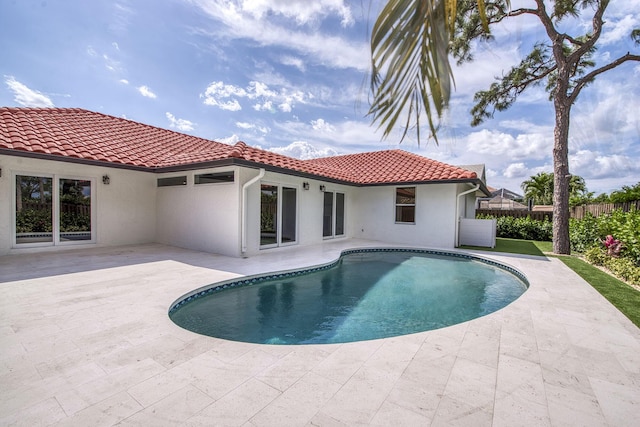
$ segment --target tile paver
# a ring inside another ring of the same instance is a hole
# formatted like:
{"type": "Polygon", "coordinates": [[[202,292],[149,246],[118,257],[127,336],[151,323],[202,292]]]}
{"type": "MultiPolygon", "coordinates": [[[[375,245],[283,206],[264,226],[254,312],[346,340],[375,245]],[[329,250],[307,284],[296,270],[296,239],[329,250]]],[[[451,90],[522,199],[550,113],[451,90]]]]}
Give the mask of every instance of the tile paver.
{"type": "Polygon", "coordinates": [[[527,275],[532,286],[521,298],[496,313],[462,324],[418,334],[357,343],[304,346],[271,346],[232,342],[198,335],[175,326],[166,315],[170,304],[189,291],[217,281],[248,274],[313,265],[335,259],[343,248],[383,245],[361,240],[338,240],[321,246],[285,248],[248,259],[231,258],[160,245],[150,245],[0,256],[0,425],[317,425],[470,425],[477,426],[552,425],[633,425],[640,412],[640,330],[558,259],[485,253],[481,255],[512,265],[527,275]]]}

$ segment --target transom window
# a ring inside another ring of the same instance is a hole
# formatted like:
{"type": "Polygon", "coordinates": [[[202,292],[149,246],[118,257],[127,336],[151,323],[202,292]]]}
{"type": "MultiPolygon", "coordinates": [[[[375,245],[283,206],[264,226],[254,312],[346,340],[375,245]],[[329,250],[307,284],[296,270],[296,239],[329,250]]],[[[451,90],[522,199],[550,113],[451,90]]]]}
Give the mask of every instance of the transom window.
{"type": "Polygon", "coordinates": [[[415,223],[416,190],[416,187],[396,187],[395,204],[395,223],[415,223]]]}

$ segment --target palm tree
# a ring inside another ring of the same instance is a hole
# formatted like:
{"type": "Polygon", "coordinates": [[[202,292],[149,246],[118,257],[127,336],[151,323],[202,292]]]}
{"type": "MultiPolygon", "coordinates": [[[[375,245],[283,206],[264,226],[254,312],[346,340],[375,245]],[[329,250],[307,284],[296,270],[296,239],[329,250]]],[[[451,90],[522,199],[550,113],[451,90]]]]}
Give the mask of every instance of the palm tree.
{"type": "MultiPolygon", "coordinates": [[[[531,0],[531,7],[521,7],[513,10],[509,0],[388,0],[373,27],[371,41],[372,68],[371,77],[372,102],[369,113],[374,121],[384,128],[383,138],[389,137],[399,118],[404,118],[402,140],[410,129],[415,129],[420,142],[420,119],[426,116],[432,136],[436,136],[437,128],[433,112],[440,118],[448,106],[452,80],[452,73],[448,55],[452,54],[460,62],[472,60],[471,41],[491,39],[490,26],[501,21],[526,16],[537,18],[548,40],[536,43],[531,52],[486,90],[477,92],[474,98],[476,104],[472,110],[472,124],[476,125],[493,116],[494,112],[508,109],[522,92],[529,87],[545,82],[554,106],[555,114],[553,160],[555,177],[553,196],[554,213],[553,228],[553,248],[555,253],[566,254],[570,253],[569,234],[569,171],[568,140],[571,109],[580,93],[599,75],[629,61],[640,61],[640,55],[627,53],[617,58],[600,57],[600,61],[609,61],[596,67],[593,57],[605,23],[604,14],[611,0],[557,0],[550,2],[543,0],[531,0]],[[578,17],[593,10],[590,25],[580,26],[574,30],[585,32],[574,35],[568,34],[562,20],[568,17],[578,17]]],[[[631,39],[640,45],[640,28],[630,31],[631,39]]]]}
{"type": "Polygon", "coordinates": [[[521,185],[521,187],[525,193],[525,200],[533,200],[533,203],[539,205],[548,205],[552,204],[553,186],[553,174],[549,173],[541,172],[534,176],[531,176],[529,180],[524,181],[521,185]]]}

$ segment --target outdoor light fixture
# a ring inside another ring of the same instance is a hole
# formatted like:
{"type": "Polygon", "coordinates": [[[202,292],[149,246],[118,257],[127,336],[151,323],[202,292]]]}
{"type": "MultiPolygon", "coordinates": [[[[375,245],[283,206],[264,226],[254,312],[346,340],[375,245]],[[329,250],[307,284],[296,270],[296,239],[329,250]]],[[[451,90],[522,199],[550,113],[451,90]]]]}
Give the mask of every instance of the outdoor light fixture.
{"type": "Polygon", "coordinates": [[[326,188],[325,185],[320,185],[320,191],[323,192],[327,189],[326,188]]]}
{"type": "Polygon", "coordinates": [[[110,184],[110,177],[107,175],[103,175],[102,180],[103,184],[108,185],[110,184]]]}
{"type": "Polygon", "coordinates": [[[309,182],[303,182],[303,189],[305,190],[309,190],[310,186],[309,182]]]}

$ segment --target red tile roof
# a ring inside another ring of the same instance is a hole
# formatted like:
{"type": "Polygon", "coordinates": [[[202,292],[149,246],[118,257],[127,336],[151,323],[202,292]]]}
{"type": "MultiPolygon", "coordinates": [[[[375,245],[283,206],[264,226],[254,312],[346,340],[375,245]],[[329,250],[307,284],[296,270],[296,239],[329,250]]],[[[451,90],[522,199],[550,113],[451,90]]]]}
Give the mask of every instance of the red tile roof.
{"type": "Polygon", "coordinates": [[[45,108],[4,108],[0,109],[0,149],[14,150],[54,158],[58,156],[156,170],[171,167],[189,166],[223,160],[236,160],[289,170],[359,185],[391,183],[438,181],[472,181],[477,179],[476,172],[439,162],[401,150],[389,150],[309,160],[301,160],[252,147],[240,142],[234,145],[229,145],[139,123],[129,120],[81,109],[45,108]]]}

